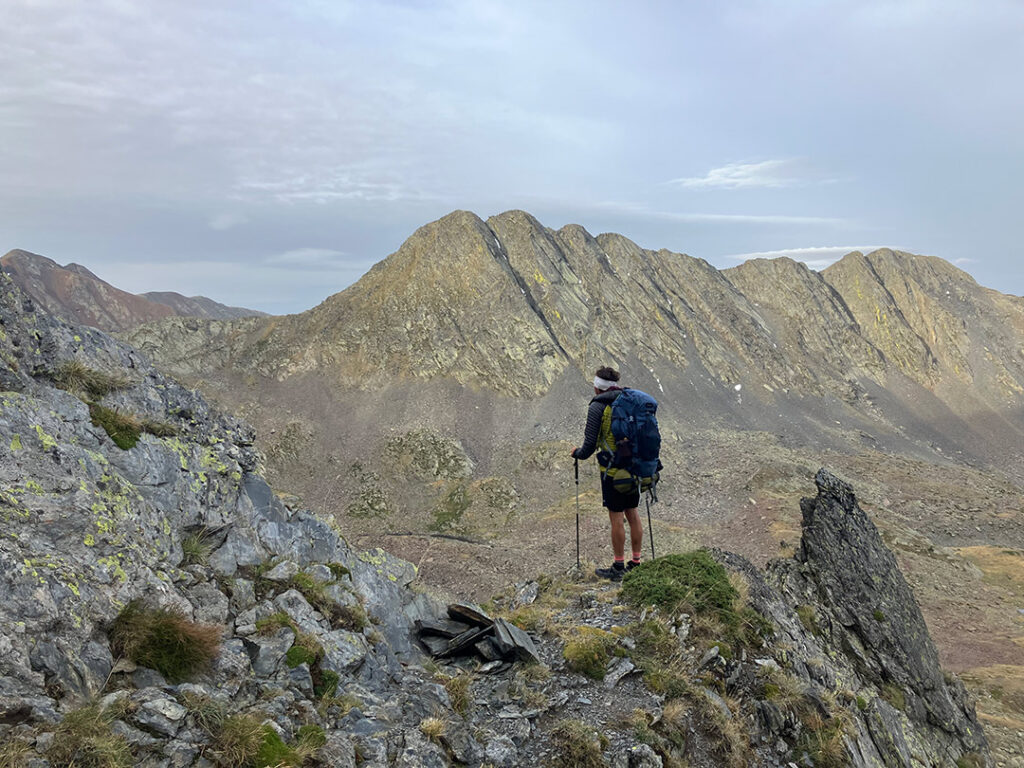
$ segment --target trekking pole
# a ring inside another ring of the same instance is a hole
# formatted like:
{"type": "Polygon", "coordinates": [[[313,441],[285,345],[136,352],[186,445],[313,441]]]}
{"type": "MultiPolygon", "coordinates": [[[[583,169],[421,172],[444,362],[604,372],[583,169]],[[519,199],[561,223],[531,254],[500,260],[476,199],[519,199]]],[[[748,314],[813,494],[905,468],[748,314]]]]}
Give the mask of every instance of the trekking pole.
{"type": "Polygon", "coordinates": [[[653,528],[651,520],[651,500],[653,496],[653,490],[649,490],[646,499],[646,503],[648,519],[648,525],[652,555],[652,562],[655,558],[655,552],[653,534],[653,528]]]}
{"type": "Polygon", "coordinates": [[[576,490],[576,564],[577,570],[580,570],[580,536],[579,513],[579,463],[578,459],[574,459],[575,480],[576,490]]]}

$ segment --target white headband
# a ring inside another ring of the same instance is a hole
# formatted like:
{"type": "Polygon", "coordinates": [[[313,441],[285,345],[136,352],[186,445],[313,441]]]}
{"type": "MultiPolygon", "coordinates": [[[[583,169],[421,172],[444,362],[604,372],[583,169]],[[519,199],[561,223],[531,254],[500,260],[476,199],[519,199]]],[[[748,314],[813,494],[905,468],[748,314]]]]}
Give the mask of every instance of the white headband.
{"type": "Polygon", "coordinates": [[[599,390],[605,390],[617,386],[619,382],[608,380],[595,376],[593,384],[594,387],[599,390]]]}

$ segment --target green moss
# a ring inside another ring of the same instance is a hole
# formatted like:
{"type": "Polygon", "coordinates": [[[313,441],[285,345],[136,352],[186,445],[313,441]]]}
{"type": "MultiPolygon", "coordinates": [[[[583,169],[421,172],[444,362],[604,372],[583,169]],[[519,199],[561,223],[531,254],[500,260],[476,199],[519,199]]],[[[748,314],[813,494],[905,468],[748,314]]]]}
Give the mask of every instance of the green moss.
{"type": "Polygon", "coordinates": [[[327,566],[336,580],[340,580],[344,577],[349,577],[351,580],[351,571],[343,564],[339,562],[330,562],[327,566]]]}
{"type": "Polygon", "coordinates": [[[19,434],[15,433],[12,437],[10,447],[11,452],[19,451],[23,449],[21,439],[19,434]]]}
{"type": "Polygon", "coordinates": [[[875,620],[880,623],[885,620],[885,616],[883,612],[876,608],[873,612],[873,616],[875,620]]]}
{"type": "Polygon", "coordinates": [[[137,444],[142,432],[142,426],[138,419],[132,415],[96,404],[90,404],[89,409],[92,422],[94,426],[102,427],[117,446],[124,450],[129,450],[137,444]]]}
{"type": "Polygon", "coordinates": [[[319,648],[315,652],[304,646],[293,645],[286,654],[286,663],[289,668],[295,668],[305,663],[311,667],[319,660],[320,656],[319,648]]]}

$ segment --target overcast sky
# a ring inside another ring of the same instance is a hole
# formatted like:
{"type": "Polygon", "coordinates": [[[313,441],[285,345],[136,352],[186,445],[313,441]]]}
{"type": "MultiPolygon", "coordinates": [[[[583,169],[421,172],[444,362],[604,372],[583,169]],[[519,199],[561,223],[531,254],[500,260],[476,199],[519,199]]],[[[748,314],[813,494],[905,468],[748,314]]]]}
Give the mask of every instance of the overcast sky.
{"type": "Polygon", "coordinates": [[[730,0],[726,2],[483,1],[419,2],[116,0],[3,0],[0,29],[0,253],[18,247],[84,266],[128,291],[174,290],[274,312],[302,311],[349,284],[399,245],[417,227],[459,207],[487,216],[512,208],[528,209],[550,228],[577,221],[594,234],[616,230],[648,248],[670,248],[727,268],[752,255],[792,255],[818,269],[848,250],[885,245],[947,258],[993,288],[1024,295],[1022,238],[1024,150],[1024,3],[1019,0],[730,0]]]}

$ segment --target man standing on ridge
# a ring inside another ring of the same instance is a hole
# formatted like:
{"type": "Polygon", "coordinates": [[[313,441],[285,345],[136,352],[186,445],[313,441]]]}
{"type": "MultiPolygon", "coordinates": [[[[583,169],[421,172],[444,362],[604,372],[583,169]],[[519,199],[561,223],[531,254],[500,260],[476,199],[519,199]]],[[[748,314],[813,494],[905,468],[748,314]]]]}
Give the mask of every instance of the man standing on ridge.
{"type": "Polygon", "coordinates": [[[583,445],[573,450],[571,456],[577,460],[586,460],[598,449],[597,459],[600,467],[603,505],[609,512],[614,560],[610,567],[595,569],[596,576],[616,581],[621,580],[625,572],[639,565],[643,543],[643,532],[638,510],[640,495],[639,486],[626,494],[615,490],[608,472],[609,465],[616,446],[611,427],[611,405],[624,389],[619,386],[620,374],[614,368],[602,367],[597,370],[593,383],[595,395],[589,405],[583,445]],[[624,519],[629,522],[632,558],[627,565],[625,561],[625,530],[624,519]]]}

